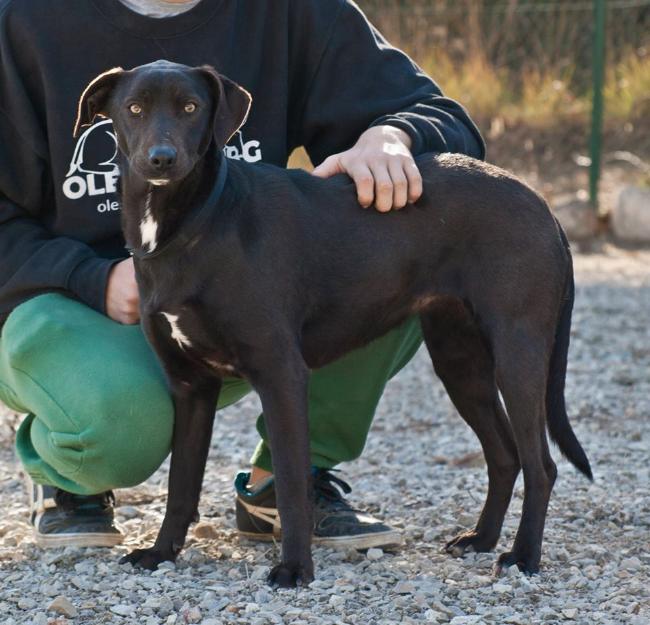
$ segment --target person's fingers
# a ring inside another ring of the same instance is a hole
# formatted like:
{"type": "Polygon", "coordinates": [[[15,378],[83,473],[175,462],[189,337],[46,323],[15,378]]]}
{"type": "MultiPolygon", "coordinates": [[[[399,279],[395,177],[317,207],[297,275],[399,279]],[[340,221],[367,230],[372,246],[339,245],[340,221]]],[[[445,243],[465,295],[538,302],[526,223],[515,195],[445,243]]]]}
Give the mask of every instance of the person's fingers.
{"type": "Polygon", "coordinates": [[[404,164],[403,169],[408,181],[408,203],[414,203],[421,197],[423,190],[422,176],[416,163],[412,159],[408,159],[404,164]]]}
{"type": "Polygon", "coordinates": [[[366,164],[362,162],[358,162],[351,166],[346,172],[353,180],[356,186],[358,201],[363,208],[367,208],[372,205],[374,198],[374,188],[375,182],[371,171],[366,164]]]}
{"type": "Polygon", "coordinates": [[[392,208],[398,210],[402,208],[406,205],[408,198],[408,182],[404,168],[402,159],[391,159],[389,162],[388,169],[393,185],[393,203],[392,208]]]}
{"type": "Polygon", "coordinates": [[[393,184],[386,162],[382,160],[370,166],[370,170],[374,179],[375,197],[374,203],[377,210],[381,212],[389,212],[393,206],[393,184]]]}
{"type": "Polygon", "coordinates": [[[328,157],[318,166],[312,171],[312,174],[318,177],[327,178],[339,173],[343,173],[343,169],[340,160],[340,154],[336,154],[328,157]]]}
{"type": "Polygon", "coordinates": [[[119,317],[119,321],[124,324],[129,325],[134,324],[139,322],[140,318],[139,309],[131,307],[126,307],[121,310],[119,317]]]}
{"type": "Polygon", "coordinates": [[[131,310],[137,310],[139,306],[139,294],[136,287],[136,290],[131,289],[126,296],[125,300],[127,307],[131,310]]]}

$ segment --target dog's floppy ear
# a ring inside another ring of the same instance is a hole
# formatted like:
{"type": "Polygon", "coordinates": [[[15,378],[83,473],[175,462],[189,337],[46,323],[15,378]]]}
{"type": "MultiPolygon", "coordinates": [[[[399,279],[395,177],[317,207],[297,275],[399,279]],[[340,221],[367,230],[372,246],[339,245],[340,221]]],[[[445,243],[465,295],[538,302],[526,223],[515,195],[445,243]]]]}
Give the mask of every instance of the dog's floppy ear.
{"type": "Polygon", "coordinates": [[[108,99],[118,80],[125,73],[122,68],[116,67],[101,74],[92,80],[85,89],[80,98],[78,105],[77,117],[73,133],[73,137],[77,137],[82,127],[91,125],[95,117],[99,115],[106,116],[105,108],[108,103],[108,99]]]}
{"type": "Polygon", "coordinates": [[[244,125],[248,116],[253,98],[250,93],[238,84],[224,76],[217,73],[213,67],[205,65],[197,69],[208,82],[213,94],[214,104],[213,134],[219,148],[223,148],[239,128],[244,125]]]}

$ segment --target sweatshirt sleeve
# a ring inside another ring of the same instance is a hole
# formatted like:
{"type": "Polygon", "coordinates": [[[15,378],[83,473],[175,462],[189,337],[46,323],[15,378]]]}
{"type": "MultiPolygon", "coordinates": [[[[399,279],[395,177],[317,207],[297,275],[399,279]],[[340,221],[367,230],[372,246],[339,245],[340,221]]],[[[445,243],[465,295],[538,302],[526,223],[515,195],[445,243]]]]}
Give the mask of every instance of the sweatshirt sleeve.
{"type": "Polygon", "coordinates": [[[325,39],[312,37],[320,42],[320,50],[306,38],[301,56],[314,70],[308,82],[299,125],[293,138],[294,145],[304,145],[316,165],[329,155],[349,148],[368,127],[383,124],[393,125],[405,131],[412,138],[412,151],[415,155],[425,152],[457,152],[480,158],[485,157],[485,147],[479,131],[462,106],[453,100],[443,96],[438,86],[404,53],[391,46],[369,22],[355,4],[349,0],[317,0],[318,7],[311,0],[312,11],[302,14],[302,32],[319,33],[327,26],[325,39]]]}
{"type": "Polygon", "coordinates": [[[48,160],[48,153],[42,119],[37,107],[44,104],[33,94],[37,89],[35,85],[26,86],[25,76],[32,77],[37,74],[15,64],[11,49],[11,33],[7,33],[6,14],[0,17],[0,318],[4,318],[18,304],[35,295],[50,291],[68,291],[90,306],[103,312],[105,291],[109,271],[115,260],[99,258],[89,246],[75,239],[54,235],[45,225],[45,215],[53,213],[54,196],[48,160]]]}

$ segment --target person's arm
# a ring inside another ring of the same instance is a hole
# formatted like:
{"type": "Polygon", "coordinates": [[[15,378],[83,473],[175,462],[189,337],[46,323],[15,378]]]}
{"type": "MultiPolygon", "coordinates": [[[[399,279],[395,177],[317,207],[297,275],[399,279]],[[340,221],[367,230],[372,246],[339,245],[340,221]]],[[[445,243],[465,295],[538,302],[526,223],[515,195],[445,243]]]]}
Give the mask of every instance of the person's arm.
{"type": "Polygon", "coordinates": [[[7,28],[6,11],[0,23],[0,318],[4,318],[18,304],[32,296],[49,291],[69,292],[98,311],[105,312],[105,298],[109,274],[116,261],[98,257],[87,244],[71,238],[56,235],[46,226],[46,220],[54,216],[53,206],[54,198],[43,121],[37,112],[36,83],[27,85],[28,80],[37,80],[34,76],[37,72],[28,72],[13,58],[11,30],[7,28]]]}
{"type": "Polygon", "coordinates": [[[105,292],[109,272],[115,261],[98,257],[90,247],[82,242],[71,238],[53,235],[39,219],[44,215],[46,202],[53,202],[53,197],[45,192],[50,185],[46,161],[33,151],[27,140],[16,131],[18,127],[4,112],[0,112],[0,314],[5,315],[17,304],[33,295],[49,291],[69,291],[93,308],[105,313],[105,292]]]}
{"type": "Polygon", "coordinates": [[[404,149],[412,156],[425,152],[459,152],[483,159],[485,148],[479,132],[463,107],[453,100],[443,96],[439,88],[408,56],[391,46],[371,25],[355,5],[347,0],[308,0],[305,4],[310,8],[299,11],[294,27],[303,32],[294,49],[298,51],[300,42],[304,67],[311,69],[311,76],[303,71],[297,84],[307,88],[295,111],[298,121],[291,136],[292,146],[303,144],[317,167],[316,172],[328,175],[342,171],[353,174],[358,188],[366,177],[358,165],[362,153],[372,152],[382,162],[377,170],[391,173],[387,163],[397,158],[402,160],[401,174],[408,179],[408,167],[413,165],[412,158],[407,158],[404,149]],[[356,170],[351,171],[344,156],[351,148],[355,152],[346,159],[350,163],[357,163],[356,170]],[[314,35],[324,31],[324,37],[314,35]]]}

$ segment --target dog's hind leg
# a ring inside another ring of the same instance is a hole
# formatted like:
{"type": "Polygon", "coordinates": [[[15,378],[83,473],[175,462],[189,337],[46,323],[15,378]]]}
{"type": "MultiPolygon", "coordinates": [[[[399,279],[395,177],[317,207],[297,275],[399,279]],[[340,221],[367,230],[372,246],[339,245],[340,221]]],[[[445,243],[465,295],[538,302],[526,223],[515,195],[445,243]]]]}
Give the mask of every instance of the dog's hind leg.
{"type": "Polygon", "coordinates": [[[488,346],[473,318],[460,300],[449,298],[441,301],[420,315],[425,342],[433,362],[434,369],[442,381],[451,399],[462,417],[478,436],[486,459],[489,479],[488,494],[483,510],[474,529],[460,534],[447,544],[447,552],[459,557],[466,551],[484,552],[493,549],[498,541],[504,517],[510,501],[514,484],[520,469],[517,450],[509,423],[499,399],[495,378],[493,359],[488,346]]]}
{"type": "Polygon", "coordinates": [[[276,487],[277,503],[280,516],[282,535],[282,561],[269,572],[269,582],[280,587],[293,587],[299,584],[308,585],[313,579],[313,565],[310,546],[313,527],[310,482],[310,466],[308,412],[308,393],[309,371],[297,347],[288,344],[287,340],[281,340],[265,349],[265,353],[257,358],[251,380],[261,399],[265,423],[269,438],[276,487]]]}
{"type": "Polygon", "coordinates": [[[553,344],[552,337],[546,337],[538,330],[544,326],[538,319],[520,318],[516,322],[500,323],[493,337],[497,382],[503,396],[515,439],[524,477],[524,498],[520,523],[512,549],[498,558],[496,572],[515,563],[520,570],[528,574],[536,573],[539,569],[543,533],[548,504],[557,473],[555,464],[550,456],[546,434],[546,391],[550,354],[553,344]]]}

